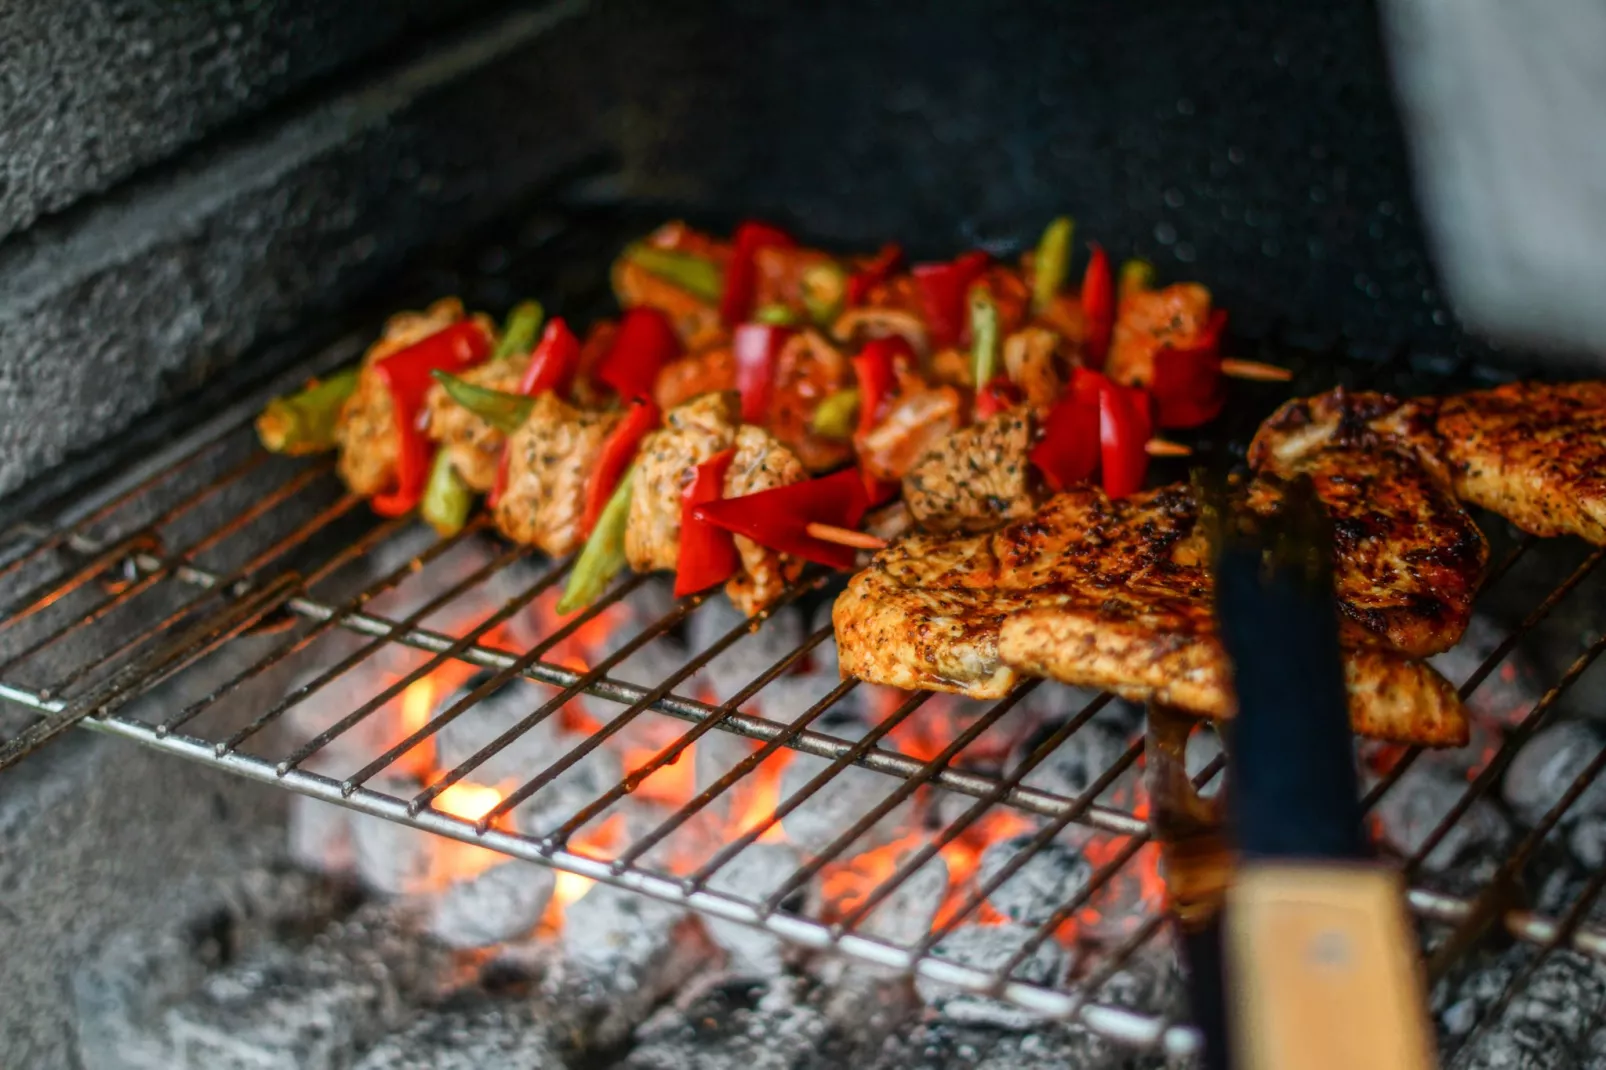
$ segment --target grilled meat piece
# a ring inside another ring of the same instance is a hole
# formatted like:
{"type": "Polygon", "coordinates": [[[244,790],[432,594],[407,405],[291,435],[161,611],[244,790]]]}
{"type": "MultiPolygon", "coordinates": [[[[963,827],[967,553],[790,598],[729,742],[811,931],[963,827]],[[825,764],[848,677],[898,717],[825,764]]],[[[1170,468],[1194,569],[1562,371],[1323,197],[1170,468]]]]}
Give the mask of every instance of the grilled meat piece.
{"type": "MultiPolygon", "coordinates": [[[[735,453],[725,477],[722,493],[724,497],[739,497],[803,481],[808,476],[801,462],[780,442],[762,429],[743,424],[736,432],[734,443],[735,453]]],[[[725,591],[733,605],[745,615],[751,616],[770,604],[801,571],[802,562],[762,546],[738,534],[734,540],[741,562],[741,570],[726,583],[725,591]]]]}
{"type": "Polygon", "coordinates": [[[1598,545],[1606,544],[1606,381],[1584,381],[1558,384],[1520,383],[1440,398],[1426,397],[1403,402],[1383,394],[1352,394],[1341,389],[1287,403],[1265,422],[1251,447],[1251,460],[1313,442],[1362,438],[1409,450],[1460,499],[1500,514],[1525,531],[1546,537],[1572,533],[1598,545]]]}
{"type": "Polygon", "coordinates": [[[1204,331],[1211,313],[1211,296],[1208,289],[1196,283],[1179,283],[1156,290],[1140,291],[1129,295],[1121,301],[1113,331],[1110,351],[1105,370],[1110,377],[1123,384],[1147,386],[1152,382],[1155,357],[1166,345],[1186,346],[1204,331]]]}
{"type": "Polygon", "coordinates": [[[777,357],[765,426],[812,472],[824,471],[840,465],[852,455],[849,443],[821,436],[812,430],[812,419],[821,402],[830,395],[855,383],[849,358],[819,332],[807,329],[794,334],[783,346],[777,357]]]}
{"type": "Polygon", "coordinates": [[[587,481],[608,435],[621,418],[619,414],[586,411],[570,406],[548,391],[537,397],[528,419],[508,440],[508,480],[494,513],[498,529],[513,542],[535,546],[553,557],[578,550],[584,538],[581,530],[587,481]]]}
{"type": "Polygon", "coordinates": [[[1032,418],[1027,406],[1019,406],[946,435],[922,455],[903,477],[903,495],[913,519],[925,530],[933,532],[984,531],[1031,514],[1038,501],[1032,490],[1027,454],[1032,441],[1032,418]]]}
{"type": "Polygon", "coordinates": [[[1343,616],[1342,633],[1346,642],[1383,645],[1413,656],[1427,656],[1453,647],[1465,630],[1489,550],[1480,530],[1446,487],[1411,456],[1364,430],[1354,435],[1290,437],[1279,442],[1267,437],[1253,459],[1259,471],[1249,490],[1248,505],[1264,515],[1279,507],[1286,481],[1302,476],[1310,477],[1334,529],[1335,588],[1343,616]]]}
{"type": "MultiPolygon", "coordinates": [[[[492,490],[505,438],[502,432],[471,411],[452,400],[440,383],[430,386],[425,405],[429,437],[448,453],[453,467],[468,486],[482,493],[492,490]]],[[[516,392],[528,362],[527,354],[479,365],[465,372],[461,378],[474,385],[510,393],[516,392]]]]}
{"type": "MultiPolygon", "coordinates": [[[[334,434],[339,451],[338,473],[349,489],[358,496],[371,497],[387,490],[395,483],[400,448],[390,393],[378,376],[371,371],[373,364],[465,318],[463,304],[454,297],[438,300],[422,312],[405,311],[389,317],[379,337],[365,353],[355,390],[344,402],[334,434]]],[[[491,337],[495,336],[494,326],[487,318],[484,323],[491,337]]]]}
{"type": "Polygon", "coordinates": [[[695,476],[695,467],[733,444],[740,421],[740,399],[733,391],[700,396],[666,413],[665,427],[646,436],[637,459],[625,544],[626,557],[632,568],[639,572],[675,569],[679,553],[683,490],[695,476]]]}
{"type": "MultiPolygon", "coordinates": [[[[720,340],[725,334],[716,304],[706,302],[674,284],[656,276],[624,257],[615,262],[612,277],[613,290],[622,308],[648,305],[666,313],[687,349],[701,349],[720,340]]],[[[694,230],[682,222],[677,221],[664,224],[645,239],[645,244],[663,249],[707,258],[723,268],[730,259],[730,247],[694,230]]]]}
{"type": "Polygon", "coordinates": [[[855,444],[863,469],[874,478],[891,481],[901,479],[917,460],[959,426],[962,413],[962,400],[956,388],[949,386],[928,387],[915,382],[911,376],[881,419],[867,432],[855,435],[855,444]]]}
{"type": "Polygon", "coordinates": [[[727,346],[720,345],[681,357],[665,366],[658,375],[653,388],[654,400],[660,409],[667,411],[706,393],[732,390],[737,387],[736,368],[732,350],[727,346]]]}
{"type": "Polygon", "coordinates": [[[1006,378],[1020,388],[1027,405],[1036,413],[1045,413],[1055,405],[1064,391],[1065,379],[1059,354],[1061,339],[1058,333],[1045,327],[1029,326],[1008,335],[1001,349],[1006,378]]]}
{"type": "MultiPolygon", "coordinates": [[[[1211,583],[1193,495],[1186,487],[1167,487],[1115,502],[1091,486],[1056,496],[1030,517],[991,534],[965,537],[914,536],[884,551],[849,584],[833,609],[841,670],[864,680],[907,688],[931,688],[987,698],[1005,694],[1021,671],[1045,673],[1065,682],[1105,686],[1143,697],[1155,696],[1203,715],[1224,716],[1231,710],[1225,665],[1211,610],[1211,583]]],[[[1365,650],[1347,655],[1353,723],[1359,732],[1439,746],[1465,737],[1464,714],[1452,691],[1431,668],[1385,650],[1365,650]]]]}

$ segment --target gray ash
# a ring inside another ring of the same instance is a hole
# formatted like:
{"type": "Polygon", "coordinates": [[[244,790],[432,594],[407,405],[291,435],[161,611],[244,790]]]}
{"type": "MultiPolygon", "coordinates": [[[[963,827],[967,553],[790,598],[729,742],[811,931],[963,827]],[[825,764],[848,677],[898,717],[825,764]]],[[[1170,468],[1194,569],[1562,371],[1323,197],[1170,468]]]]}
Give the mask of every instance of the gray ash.
{"type": "MultiPolygon", "coordinates": [[[[996,910],[1013,921],[1033,927],[1046,923],[1059,907],[1087,887],[1093,868],[1079,851],[1058,841],[1050,841],[1035,852],[988,896],[988,903],[996,910]]],[[[990,845],[982,855],[977,875],[978,883],[990,883],[1011,861],[1032,848],[1032,834],[1021,835],[990,845]]]]}
{"type": "Polygon", "coordinates": [[[456,881],[436,899],[428,919],[428,931],[446,946],[458,949],[485,948],[520,937],[534,929],[541,919],[554,890],[555,876],[551,868],[511,859],[470,877],[456,881]]]}
{"type": "MultiPolygon", "coordinates": [[[[933,951],[935,957],[988,972],[999,969],[1035,936],[1034,930],[1015,924],[983,925],[971,924],[958,928],[938,942],[933,951]]],[[[953,1021],[1018,1029],[1031,1028],[1040,1017],[1027,1009],[921,976],[916,978],[916,988],[925,1001],[953,1021]]],[[[1015,971],[1012,979],[1051,987],[1059,984],[1070,966],[1070,959],[1064,948],[1051,938],[1038,944],[1015,971]]]]}

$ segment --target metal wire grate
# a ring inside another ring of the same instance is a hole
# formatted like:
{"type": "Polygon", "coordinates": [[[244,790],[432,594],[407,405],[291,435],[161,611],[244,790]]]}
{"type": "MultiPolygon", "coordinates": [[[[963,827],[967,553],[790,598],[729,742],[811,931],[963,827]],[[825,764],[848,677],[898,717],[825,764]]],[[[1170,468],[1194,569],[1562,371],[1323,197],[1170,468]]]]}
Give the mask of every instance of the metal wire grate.
{"type": "MultiPolygon", "coordinates": [[[[1105,984],[1164,933],[1163,915],[1151,909],[1088,956],[1067,984],[1047,986],[1020,979],[1022,965],[1095,899],[1154,860],[1142,806],[1113,804],[1108,792],[1143,760],[1141,732],[1075,798],[1028,785],[1025,778],[1113,702],[1106,694],[1065,715],[1006,772],[966,764],[972,747],[1032,695],[1035,682],[974,713],[933,753],[917,757],[891,745],[900,727],[918,721],[933,695],[908,694],[857,739],[821,730],[829,713],[862,685],[842,681],[788,720],[754,713],[749,702],[832,643],[829,626],[812,631],[722,701],[709,701],[692,686],[709,663],[755,634],[746,622],[736,623],[651,687],[615,674],[630,657],[680,629],[704,607],[707,595],[681,599],[593,663],[578,667],[556,657],[561,645],[652,581],[638,575],[622,579],[595,605],[516,650],[495,643],[496,631],[561,585],[569,563],[546,563],[467,622],[447,630],[430,623],[442,609],[505,578],[523,552],[485,538],[483,519],[451,538],[423,545],[396,568],[353,587],[351,577],[376,551],[419,534],[404,521],[375,522],[334,480],[325,461],[298,464],[258,452],[247,424],[261,399],[252,397],[219,415],[137,470],[74,501],[49,523],[20,525],[0,561],[0,695],[38,718],[17,736],[34,744],[75,723],[329,802],[764,928],[784,938],[995,996],[1046,1015],[1076,1019],[1109,1039],[1183,1055],[1197,1048],[1194,1031],[1159,1009],[1120,1006],[1106,997],[1105,984]],[[1091,876],[995,969],[979,969],[937,955],[942,939],[985,912],[991,895],[1071,825],[1084,826],[1101,846],[1091,876]],[[865,921],[936,855],[1000,811],[1030,820],[1025,850],[971,882],[924,936],[902,945],[863,931],[865,921]],[[730,861],[839,779],[851,765],[884,775],[889,790],[779,884],[749,898],[711,886],[730,861]],[[584,694],[623,707],[472,821],[438,808],[440,797],[584,694]],[[602,858],[576,842],[581,832],[715,731],[749,738],[756,745],[716,778],[602,858]],[[965,799],[847,907],[797,911],[794,892],[851,856],[856,842],[910,799],[932,791],[965,799]],[[506,817],[643,718],[667,716],[688,724],[613,784],[537,837],[511,830],[506,817]],[[385,774],[516,678],[547,686],[547,694],[521,719],[417,791],[399,792],[385,774]],[[420,680],[453,663],[490,673],[428,719],[342,777],[318,771],[318,758],[420,680]],[[737,834],[667,869],[660,850],[784,751],[822,758],[821,770],[737,834]],[[421,652],[382,689],[315,733],[286,734],[287,713],[344,674],[395,647],[421,652]],[[355,636],[354,645],[244,722],[225,716],[252,682],[270,678],[336,632],[355,636]],[[177,686],[186,667],[237,648],[249,635],[252,652],[199,694],[177,686]],[[401,584],[421,575],[430,597],[403,614],[386,615],[373,607],[401,584]],[[436,579],[442,561],[469,544],[486,547],[477,568],[436,579]]],[[[1606,958],[1606,931],[1583,924],[1606,879],[1598,874],[1559,918],[1528,912],[1515,891],[1522,871],[1564,814],[1606,767],[1605,751],[1578,773],[1542,820],[1505,854],[1494,880],[1463,896],[1430,884],[1422,863],[1473,804],[1488,794],[1522,744],[1556,716],[1559,701],[1606,647],[1598,620],[1592,638],[1473,775],[1462,798],[1406,861],[1410,907],[1431,929],[1430,970],[1441,976],[1493,926],[1538,948],[1501,999],[1508,1002],[1547,954],[1563,946],[1606,958]]],[[[1606,550],[1594,550],[1519,622],[1459,688],[1472,695],[1530,632],[1598,569],[1606,550]]],[[[1528,537],[1515,542],[1490,572],[1495,586],[1542,546],[1528,537]]],[[[1368,794],[1368,807],[1383,799],[1421,754],[1406,751],[1368,794]]],[[[830,579],[813,573],[789,589],[775,610],[815,598],[830,579]]],[[[1221,771],[1219,756],[1195,778],[1204,785],[1221,771]]],[[[322,366],[349,355],[349,345],[323,355],[322,366]]]]}

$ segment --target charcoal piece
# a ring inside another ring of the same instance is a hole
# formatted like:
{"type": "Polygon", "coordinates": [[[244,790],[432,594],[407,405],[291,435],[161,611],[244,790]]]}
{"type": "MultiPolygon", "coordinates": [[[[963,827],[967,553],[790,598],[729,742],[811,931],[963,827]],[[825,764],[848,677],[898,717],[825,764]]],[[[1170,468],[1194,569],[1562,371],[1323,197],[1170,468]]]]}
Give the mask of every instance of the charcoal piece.
{"type": "MultiPolygon", "coordinates": [[[[1490,673],[1466,699],[1466,706],[1473,715],[1476,732],[1477,721],[1505,727],[1514,724],[1528,713],[1543,690],[1532,667],[1519,648],[1508,652],[1494,671],[1490,673]]],[[[1508,630],[1483,614],[1474,614],[1456,647],[1428,658],[1428,662],[1451,682],[1458,685],[1469,678],[1506,639],[1508,630]]]]}
{"type": "MultiPolygon", "coordinates": [[[[821,785],[804,801],[781,820],[782,827],[789,842],[808,854],[818,854],[904,783],[901,779],[857,766],[847,766],[821,785]]],[[[856,839],[849,848],[855,852],[863,852],[892,842],[910,832],[914,809],[912,798],[905,798],[856,839]]],[[[781,774],[781,801],[786,801],[803,789],[832,763],[813,755],[797,753],[781,774]]]]}
{"type": "MultiPolygon", "coordinates": [[[[660,636],[647,642],[607,670],[606,675],[613,680],[651,690],[682,667],[688,659],[688,651],[682,643],[670,636],[660,636]]],[[[637,636],[648,621],[632,621],[627,625],[615,625],[592,656],[593,663],[612,655],[637,636]]],[[[603,724],[609,723],[630,706],[626,703],[588,693],[581,694],[579,700],[587,713],[603,724]]],[[[691,679],[683,680],[676,690],[683,694],[691,691],[691,679]]]]}
{"type": "MultiPolygon", "coordinates": [[[[1557,803],[1573,781],[1599,754],[1606,742],[1592,727],[1574,722],[1567,722],[1546,728],[1531,738],[1511,762],[1502,783],[1504,798],[1524,824],[1534,824],[1557,803]]],[[[1606,777],[1598,777],[1569,808],[1563,820],[1568,823],[1590,815],[1606,814],[1606,777]]]]}
{"type": "MultiPolygon", "coordinates": [[[[355,874],[365,887],[387,896],[418,895],[435,887],[440,864],[438,854],[444,842],[443,837],[379,817],[353,811],[349,822],[355,874]]],[[[372,786],[406,800],[419,790],[419,785],[411,782],[389,782],[372,786]]]]}
{"type": "MultiPolygon", "coordinates": [[[[726,732],[715,730],[705,734],[695,745],[694,764],[694,782],[697,794],[705,791],[751,754],[758,745],[752,740],[726,732]]],[[[716,797],[702,811],[720,821],[727,820],[732,813],[745,813],[762,775],[750,772],[716,797]]]]}
{"type": "MultiPolygon", "coordinates": [[[[1015,924],[983,925],[972,924],[958,928],[940,941],[931,952],[935,957],[989,972],[1000,968],[1034,936],[1031,929],[1015,924]]],[[[1029,1028],[1041,1018],[1036,1012],[920,975],[916,977],[916,988],[924,1000],[950,1020],[1017,1029],[1029,1028]]],[[[1015,970],[1011,979],[1049,987],[1058,985],[1069,968],[1069,955],[1054,939],[1039,944],[1015,970]]]]}
{"type": "MultiPolygon", "coordinates": [[[[716,702],[725,702],[794,649],[804,638],[802,615],[794,606],[780,609],[703,666],[698,675],[699,682],[705,686],[716,702]]],[[[706,650],[729,631],[741,625],[746,619],[723,595],[709,600],[692,616],[689,628],[689,645],[694,655],[706,650]]],[[[767,688],[744,704],[744,708],[766,716],[772,716],[767,688]]]]}
{"type": "Polygon", "coordinates": [[[526,934],[538,924],[551,898],[555,883],[553,871],[548,867],[520,861],[508,861],[496,865],[472,877],[456,881],[436,899],[428,924],[430,934],[451,948],[464,949],[488,947],[526,934]]]}
{"type": "Polygon", "coordinates": [[[302,949],[277,944],[206,978],[195,993],[165,1011],[163,1026],[175,1068],[218,1070],[341,1070],[378,1037],[400,1026],[411,1013],[409,1007],[443,979],[444,960],[401,915],[387,909],[369,908],[332,925],[302,949]]]}
{"type": "MultiPolygon", "coordinates": [[[[1093,868],[1078,850],[1056,840],[1051,840],[1039,848],[988,897],[988,903],[1001,914],[1025,926],[1037,926],[1047,922],[1058,908],[1087,887],[1093,868]]],[[[977,874],[979,882],[989,882],[1020,854],[1032,848],[1032,834],[1023,834],[989,846],[982,856],[977,874]]]]}
{"type": "Polygon", "coordinates": [[[1059,1023],[1040,1022],[1024,1033],[1007,1032],[983,1026],[960,1024],[942,1018],[918,1024],[905,1035],[889,1038],[869,1070],[1062,1070],[1145,1070],[1162,1065],[1159,1060],[1148,1060],[1084,1030],[1059,1023]]]}
{"type": "Polygon", "coordinates": [[[1578,953],[1564,950],[1550,953],[1497,1020],[1474,1035],[1456,1058],[1456,1066],[1468,1070],[1549,1070],[1580,1065],[1575,1054],[1598,1025],[1599,1010],[1606,1000],[1606,963],[1578,953]]]}
{"type": "MultiPolygon", "coordinates": [[[[518,679],[509,680],[439,729],[434,737],[438,766],[446,771],[455,768],[536,711],[554,694],[553,689],[518,679]]],[[[562,754],[557,745],[561,733],[556,713],[522,732],[468,775],[478,783],[497,784],[509,780],[521,783],[534,776],[562,754]]],[[[436,704],[434,716],[444,712],[495,675],[491,670],[481,670],[436,704]]]]}
{"type": "MultiPolygon", "coordinates": [[[[755,843],[740,852],[710,878],[707,888],[754,905],[761,904],[803,865],[803,858],[795,848],[785,844],[755,843]]],[[[787,944],[779,937],[765,930],[736,921],[704,916],[703,924],[712,940],[727,952],[731,971],[748,976],[763,977],[778,973],[785,967],[787,944]]],[[[811,877],[809,881],[789,895],[780,910],[794,914],[812,914],[818,911],[818,877],[811,877]]]]}
{"type": "Polygon", "coordinates": [[[486,1001],[471,1006],[427,1011],[411,1026],[380,1041],[352,1066],[352,1070],[561,1070],[565,1067],[552,1037],[532,1009],[519,1003],[486,1001]]]}
{"type": "MultiPolygon", "coordinates": [[[[1427,756],[1413,765],[1380,799],[1373,810],[1381,837],[1405,857],[1412,857],[1469,788],[1465,776],[1427,756]]],[[[1448,869],[1458,860],[1474,852],[1495,851],[1509,837],[1506,822],[1488,798],[1479,798],[1457,820],[1423,861],[1427,868],[1438,873],[1448,869]]]]}
{"type": "MultiPolygon", "coordinates": [[[[1127,748],[1129,740],[1122,732],[1095,721],[1083,725],[1064,740],[1020,780],[1024,786],[1052,793],[1068,800],[1076,800],[1118,761],[1127,748]]],[[[1129,769],[1102,791],[1096,801],[1110,805],[1137,780],[1135,770],[1129,769]]],[[[1055,730],[1053,725],[1045,725],[1023,744],[1011,768],[1017,768],[1055,730]]],[[[1075,843],[1086,837],[1086,830],[1073,822],[1064,829],[1065,836],[1075,843]]]]}
{"type": "Polygon", "coordinates": [[[299,794],[292,794],[288,804],[288,847],[290,858],[307,869],[332,875],[350,872],[355,864],[351,825],[352,811],[332,803],[299,794]]]}
{"type": "Polygon", "coordinates": [[[765,984],[733,980],[714,986],[685,1008],[673,1007],[654,1017],[637,1033],[637,1045],[623,1065],[626,1070],[822,1070],[854,1064],[841,1048],[835,1025],[819,1008],[797,997],[789,980],[779,978],[765,984]]]}
{"type": "Polygon", "coordinates": [[[1584,865],[1593,871],[1606,865],[1606,817],[1598,816],[1589,816],[1578,821],[1568,835],[1568,845],[1574,856],[1584,865]]]}
{"type": "MultiPolygon", "coordinates": [[[[856,930],[861,935],[876,937],[898,946],[909,948],[929,933],[932,923],[946,896],[949,886],[949,869],[940,853],[931,857],[905,879],[865,917],[856,930]]],[[[900,853],[894,865],[900,867],[913,851],[900,853]]]]}
{"type": "MultiPolygon", "coordinates": [[[[513,810],[513,819],[518,830],[527,836],[540,837],[561,825],[623,778],[623,767],[617,755],[607,748],[599,747],[591,751],[513,810]]],[[[556,739],[555,757],[560,757],[582,742],[584,738],[574,734],[563,734],[556,739]]]]}
{"type": "Polygon", "coordinates": [[[565,1010],[576,1033],[585,1038],[587,1046],[610,1047],[622,1041],[656,1004],[719,954],[696,917],[682,908],[599,882],[566,909],[561,944],[555,961],[542,982],[542,993],[565,1010]]]}

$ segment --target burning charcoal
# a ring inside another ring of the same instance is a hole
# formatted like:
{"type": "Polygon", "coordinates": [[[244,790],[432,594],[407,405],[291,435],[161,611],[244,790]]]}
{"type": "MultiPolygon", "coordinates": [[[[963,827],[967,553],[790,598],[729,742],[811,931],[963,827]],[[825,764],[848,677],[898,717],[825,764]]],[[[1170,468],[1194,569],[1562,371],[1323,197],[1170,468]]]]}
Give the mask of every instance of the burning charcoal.
{"type": "MultiPolygon", "coordinates": [[[[1606,741],[1592,728],[1573,721],[1549,727],[1532,737],[1512,761],[1503,780],[1504,797],[1516,815],[1526,824],[1533,825],[1558,801],[1574,779],[1600,752],[1606,741]]],[[[1575,821],[1587,815],[1599,815],[1606,811],[1606,776],[1596,779],[1568,810],[1563,822],[1575,821]]]]}
{"type": "Polygon", "coordinates": [[[1573,1054],[1597,1024],[1599,1008],[1606,999],[1606,964],[1576,952],[1561,950],[1550,953],[1494,1025],[1482,1030],[1457,1057],[1456,1065],[1471,1070],[1547,1070],[1580,1065],[1573,1054]]]}
{"type": "MultiPolygon", "coordinates": [[[[519,831],[527,836],[540,837],[561,825],[623,778],[623,768],[618,756],[606,748],[598,747],[573,764],[556,778],[514,809],[513,817],[519,831]]],[[[556,738],[553,755],[544,765],[549,765],[582,741],[582,736],[564,734],[556,738]]]]}
{"type": "MultiPolygon", "coordinates": [[[[738,854],[712,876],[708,884],[709,889],[755,905],[764,901],[804,863],[797,849],[784,844],[755,843],[738,854]]],[[[779,973],[785,965],[787,944],[778,937],[764,930],[739,922],[705,916],[703,923],[711,938],[728,953],[730,969],[740,974],[761,977],[779,973]]],[[[780,909],[786,913],[803,914],[818,912],[818,888],[816,880],[812,879],[789,896],[780,909]]]]}
{"type": "Polygon", "coordinates": [[[1568,837],[1568,843],[1575,857],[1592,871],[1606,865],[1606,817],[1596,816],[1588,816],[1578,821],[1568,837]]]}
{"type": "Polygon", "coordinates": [[[444,979],[442,957],[393,911],[370,908],[331,926],[304,948],[273,947],[208,977],[193,996],[166,1011],[164,1023],[176,1067],[254,1070],[339,1070],[383,1034],[400,1026],[414,1004],[444,979]]]}
{"type": "MultiPolygon", "coordinates": [[[[514,678],[482,698],[438,730],[434,737],[438,765],[443,771],[455,768],[541,707],[554,692],[547,688],[514,678]]],[[[496,784],[510,779],[521,782],[538,773],[557,757],[556,741],[560,731],[557,713],[523,732],[471,773],[477,782],[496,784]]],[[[463,684],[436,704],[435,715],[452,708],[456,703],[496,675],[487,669],[478,671],[463,684]]]]}
{"type": "Polygon", "coordinates": [[[464,949],[487,947],[516,938],[532,930],[539,922],[552,895],[555,883],[553,871],[547,867],[521,861],[508,861],[496,865],[474,876],[454,882],[437,900],[429,920],[429,932],[449,947],[464,949]]]}
{"type": "MultiPolygon", "coordinates": [[[[439,836],[374,816],[353,812],[350,817],[352,853],[358,878],[365,887],[388,896],[419,895],[435,886],[434,879],[437,869],[436,853],[445,841],[439,836]]],[[[399,785],[392,783],[381,788],[404,799],[419,790],[416,784],[399,785]]]]}
{"type": "Polygon", "coordinates": [[[1133,1053],[1084,1030],[1053,1022],[1036,1022],[1028,1032],[1012,1033],[939,1019],[917,1024],[908,1036],[889,1040],[869,1070],[903,1070],[907,1067],[950,1068],[957,1070],[1126,1070],[1160,1064],[1134,1060],[1133,1053]]]}
{"type": "MultiPolygon", "coordinates": [[[[1023,925],[1035,927],[1048,921],[1057,909],[1087,886],[1092,868],[1081,852],[1056,840],[1051,840],[1038,849],[1007,879],[989,895],[988,902],[997,912],[1023,925]]],[[[983,854],[979,865],[978,882],[989,882],[1012,860],[1032,847],[1032,835],[1025,834],[990,845],[983,854]]]]}
{"type": "MultiPolygon", "coordinates": [[[[802,617],[794,607],[783,607],[749,634],[739,639],[703,667],[698,676],[717,702],[724,702],[793,650],[804,638],[802,617]]],[[[717,597],[704,604],[691,619],[689,630],[690,646],[694,654],[705,650],[746,619],[724,597],[717,597]]],[[[746,704],[747,708],[768,716],[768,695],[763,690],[746,704]]]]}
{"type": "Polygon", "coordinates": [[[599,882],[565,910],[561,954],[543,982],[543,992],[575,1015],[576,1028],[587,1035],[594,1046],[608,1047],[621,1042],[659,1001],[684,983],[700,967],[717,954],[696,917],[682,908],[599,882]]]}
{"type": "MultiPolygon", "coordinates": [[[[1469,787],[1462,774],[1430,761],[1418,761],[1386,792],[1373,811],[1383,839],[1404,856],[1411,858],[1469,787]]],[[[1506,823],[1487,798],[1478,798],[1448,831],[1424,860],[1430,871],[1441,872],[1469,853],[1494,847],[1503,842],[1507,834],[1506,823]]]]}
{"type": "MultiPolygon", "coordinates": [[[[1107,770],[1113,766],[1127,748],[1127,742],[1118,732],[1094,722],[1082,726],[1067,738],[1022,779],[1024,785],[1053,793],[1074,800],[1084,792],[1107,770]]],[[[1053,728],[1047,726],[1024,744],[1020,752],[1020,761],[1033,752],[1037,746],[1051,734],[1053,728]]]]}
{"type": "MultiPolygon", "coordinates": [[[[967,925],[955,930],[938,943],[932,951],[936,957],[984,971],[994,971],[1000,968],[1033,937],[1032,929],[1014,924],[967,925]]],[[[916,987],[923,999],[951,1020],[1019,1029],[1030,1028],[1040,1018],[1035,1012],[922,976],[916,976],[916,987]]],[[[1038,945],[1012,975],[1012,979],[1051,987],[1059,984],[1068,969],[1069,958],[1065,950],[1052,938],[1038,945]]]]}
{"type": "Polygon", "coordinates": [[[511,1070],[564,1070],[547,1029],[530,1008],[516,1002],[485,1002],[468,1007],[425,1011],[421,1018],[402,1032],[386,1037],[353,1066],[353,1070],[491,1070],[496,1067],[511,1070]]]}
{"type": "Polygon", "coordinates": [[[650,1020],[637,1034],[638,1045],[623,1064],[624,1070],[798,1070],[855,1065],[830,1019],[818,1008],[796,997],[784,978],[765,983],[734,979],[710,988],[686,1008],[672,1007],[650,1020]]]}
{"type": "MultiPolygon", "coordinates": [[[[782,819],[782,827],[789,842],[808,854],[818,854],[874,807],[899,787],[901,779],[856,766],[847,766],[822,785],[800,805],[782,819]]],[[[852,843],[852,851],[861,852],[890,843],[908,833],[914,812],[913,799],[904,799],[852,843]]],[[[781,800],[789,799],[829,766],[828,760],[799,752],[785,767],[781,776],[781,800]]]]}
{"type": "MultiPolygon", "coordinates": [[[[932,856],[901,883],[860,923],[856,931],[861,935],[875,937],[901,947],[910,947],[927,935],[948,891],[949,870],[941,854],[932,856]]],[[[902,852],[893,865],[901,865],[910,852],[902,852]]]]}
{"type": "MultiPolygon", "coordinates": [[[[1527,714],[1542,690],[1532,667],[1518,649],[1507,654],[1501,663],[1468,697],[1466,705],[1476,720],[1502,726],[1513,724],[1527,714]]],[[[1452,683],[1460,684],[1471,676],[1505,639],[1507,631],[1487,616],[1474,615],[1456,646],[1426,660],[1452,683]]]]}
{"type": "MultiPolygon", "coordinates": [[[[607,670],[610,679],[650,689],[657,686],[685,664],[689,655],[685,646],[671,636],[660,636],[647,642],[607,670]]],[[[613,654],[637,636],[647,621],[612,627],[590,659],[593,664],[613,654]]],[[[609,723],[627,708],[629,704],[586,693],[579,698],[586,712],[604,724],[609,723]]],[[[691,679],[682,682],[677,689],[681,693],[691,692],[691,679]]]]}
{"type": "Polygon", "coordinates": [[[326,874],[340,874],[350,871],[355,864],[351,825],[353,812],[331,803],[299,794],[291,794],[288,807],[288,827],[289,853],[292,860],[307,869],[326,874]]]}

